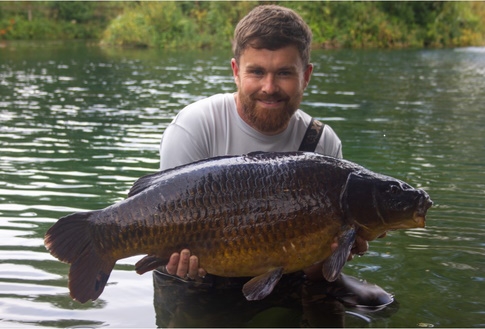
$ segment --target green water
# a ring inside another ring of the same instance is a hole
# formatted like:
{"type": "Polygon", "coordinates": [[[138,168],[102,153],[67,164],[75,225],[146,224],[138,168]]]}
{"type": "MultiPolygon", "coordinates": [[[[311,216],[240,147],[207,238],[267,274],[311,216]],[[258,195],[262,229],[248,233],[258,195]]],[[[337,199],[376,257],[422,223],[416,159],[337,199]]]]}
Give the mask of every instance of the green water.
{"type": "MultiPolygon", "coordinates": [[[[102,208],[124,198],[131,185],[137,178],[158,169],[158,144],[165,127],[184,105],[212,93],[233,91],[235,87],[231,76],[229,51],[167,52],[148,50],[104,50],[88,43],[0,43],[0,327],[40,326],[61,327],[71,326],[156,327],[151,274],[138,275],[132,270],[137,257],[118,262],[103,295],[96,301],[82,305],[69,299],[67,285],[67,267],[48,254],[43,245],[43,234],[58,218],[72,212],[102,208]]],[[[301,108],[333,127],[343,141],[345,158],[359,163],[374,171],[390,175],[427,190],[436,205],[429,211],[426,229],[392,232],[385,238],[371,243],[369,253],[346,264],[345,272],[379,285],[395,295],[397,302],[391,311],[369,313],[348,309],[346,324],[351,327],[485,327],[485,210],[485,47],[441,50],[354,51],[315,51],[312,60],[316,68],[301,108]]],[[[274,310],[257,318],[257,326],[282,325],[289,313],[284,310],[274,310]]]]}

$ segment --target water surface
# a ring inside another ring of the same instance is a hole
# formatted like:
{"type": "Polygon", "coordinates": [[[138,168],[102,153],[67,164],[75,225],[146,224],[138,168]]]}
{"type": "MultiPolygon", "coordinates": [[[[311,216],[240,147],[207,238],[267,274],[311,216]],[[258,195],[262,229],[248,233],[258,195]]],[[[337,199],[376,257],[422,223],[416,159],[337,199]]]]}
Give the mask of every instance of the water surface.
{"type": "MultiPolygon", "coordinates": [[[[57,327],[76,326],[156,327],[151,274],[139,276],[132,270],[136,257],[120,261],[113,272],[105,291],[97,301],[82,305],[69,299],[67,285],[67,267],[48,254],[43,245],[43,234],[58,218],[72,212],[98,209],[123,199],[136,178],[158,169],[158,143],[166,126],[184,105],[218,92],[232,92],[235,87],[231,76],[229,51],[165,52],[150,50],[103,49],[85,42],[39,44],[18,42],[0,44],[0,327],[41,326],[57,327]]],[[[397,297],[392,311],[369,313],[349,309],[345,320],[348,327],[485,327],[485,231],[484,212],[485,190],[485,48],[464,48],[442,50],[353,50],[315,51],[312,58],[316,68],[301,108],[333,127],[343,141],[345,158],[359,163],[374,171],[390,175],[427,190],[436,204],[429,213],[426,229],[392,232],[384,239],[372,242],[369,252],[346,265],[345,272],[379,285],[397,297]]],[[[258,326],[276,325],[275,318],[284,318],[286,310],[278,310],[254,323],[258,326]]]]}

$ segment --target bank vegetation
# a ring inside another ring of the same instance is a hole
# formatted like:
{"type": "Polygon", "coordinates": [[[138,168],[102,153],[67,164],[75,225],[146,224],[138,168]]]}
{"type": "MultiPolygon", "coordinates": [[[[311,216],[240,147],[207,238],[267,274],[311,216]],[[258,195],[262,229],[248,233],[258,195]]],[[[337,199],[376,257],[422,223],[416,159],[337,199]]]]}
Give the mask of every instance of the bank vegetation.
{"type": "Polygon", "coordinates": [[[94,39],[107,46],[170,48],[209,48],[230,47],[234,26],[248,11],[258,4],[274,3],[295,9],[309,23],[314,35],[314,46],[318,48],[380,48],[485,46],[485,2],[439,1],[297,1],[293,2],[281,1],[172,1],[132,1],[125,2],[67,1],[8,1],[0,3],[0,40],[41,40],[94,39]]]}

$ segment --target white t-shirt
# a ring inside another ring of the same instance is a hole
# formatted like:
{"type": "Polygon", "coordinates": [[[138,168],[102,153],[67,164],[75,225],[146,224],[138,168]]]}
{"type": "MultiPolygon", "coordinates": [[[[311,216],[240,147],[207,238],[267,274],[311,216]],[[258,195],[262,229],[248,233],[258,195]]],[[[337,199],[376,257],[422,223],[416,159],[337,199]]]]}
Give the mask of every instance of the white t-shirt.
{"type": "MultiPolygon", "coordinates": [[[[312,117],[300,110],[293,115],[286,130],[277,135],[267,136],[257,131],[242,120],[238,114],[233,92],[224,94],[217,94],[193,103],[181,110],[172,122],[166,129],[162,137],[160,145],[160,169],[167,169],[210,157],[228,155],[239,155],[257,151],[276,152],[297,151],[312,117]]],[[[324,130],[315,151],[321,154],[342,158],[341,142],[337,135],[329,126],[325,125],[324,130]]]]}

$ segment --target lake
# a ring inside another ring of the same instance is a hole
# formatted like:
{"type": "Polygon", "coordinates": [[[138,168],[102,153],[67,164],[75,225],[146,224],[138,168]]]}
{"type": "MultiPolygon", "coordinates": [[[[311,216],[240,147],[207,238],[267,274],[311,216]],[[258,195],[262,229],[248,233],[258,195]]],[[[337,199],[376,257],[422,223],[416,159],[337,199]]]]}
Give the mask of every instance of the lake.
{"type": "MultiPolygon", "coordinates": [[[[0,42],[0,327],[155,327],[157,323],[154,307],[152,274],[135,274],[133,264],[141,257],[132,257],[118,262],[101,297],[97,301],[81,304],[71,300],[67,286],[68,266],[51,257],[42,243],[47,229],[59,218],[73,212],[99,209],[124,199],[134,180],[158,169],[158,145],[164,130],[180,109],[197,99],[221,92],[233,92],[235,88],[230,69],[231,51],[172,51],[129,49],[103,49],[90,42],[0,42]]],[[[373,312],[348,308],[344,316],[346,327],[485,327],[485,107],[485,48],[472,48],[425,50],[315,50],[311,58],[316,67],[301,108],[332,127],[342,140],[344,157],[377,172],[401,179],[428,192],[435,203],[428,213],[426,229],[391,231],[386,238],[371,242],[368,253],[347,263],[343,272],[379,285],[395,296],[396,302],[384,310],[373,312]]],[[[297,319],[300,314],[276,308],[249,322],[241,322],[239,326],[295,326],[287,318],[297,319]]]]}

